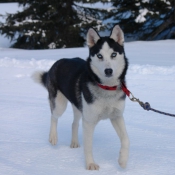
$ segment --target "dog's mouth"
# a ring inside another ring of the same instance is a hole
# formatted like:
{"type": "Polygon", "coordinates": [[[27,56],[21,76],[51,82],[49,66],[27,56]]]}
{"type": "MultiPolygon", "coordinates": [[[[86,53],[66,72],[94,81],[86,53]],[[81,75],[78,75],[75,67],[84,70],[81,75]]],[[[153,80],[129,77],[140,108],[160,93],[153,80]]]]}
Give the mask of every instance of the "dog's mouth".
{"type": "Polygon", "coordinates": [[[113,76],[114,75],[105,75],[105,77],[109,78],[113,76]]]}

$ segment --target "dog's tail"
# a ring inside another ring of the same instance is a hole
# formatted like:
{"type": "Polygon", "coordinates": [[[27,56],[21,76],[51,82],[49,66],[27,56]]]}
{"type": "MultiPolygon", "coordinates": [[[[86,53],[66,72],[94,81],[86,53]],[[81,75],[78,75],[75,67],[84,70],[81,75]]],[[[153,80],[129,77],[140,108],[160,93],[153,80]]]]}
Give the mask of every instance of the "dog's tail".
{"type": "Polygon", "coordinates": [[[48,72],[41,71],[37,71],[33,73],[31,77],[32,77],[33,80],[37,83],[41,84],[45,87],[47,88],[47,82],[48,72]]]}

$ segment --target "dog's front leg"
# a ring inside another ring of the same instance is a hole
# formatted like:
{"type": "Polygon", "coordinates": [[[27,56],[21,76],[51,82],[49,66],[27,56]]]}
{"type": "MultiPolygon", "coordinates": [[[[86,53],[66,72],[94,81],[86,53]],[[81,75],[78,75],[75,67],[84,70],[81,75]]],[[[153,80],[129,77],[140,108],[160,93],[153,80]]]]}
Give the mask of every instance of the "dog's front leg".
{"type": "Polygon", "coordinates": [[[121,146],[120,153],[118,161],[121,167],[124,168],[126,167],[129,155],[129,140],[128,135],[126,130],[123,116],[117,116],[115,119],[111,119],[111,122],[117,133],[119,137],[121,142],[121,146]]]}
{"type": "Polygon", "coordinates": [[[84,119],[83,120],[83,131],[84,147],[85,160],[86,164],[86,169],[91,170],[99,170],[99,166],[96,164],[95,163],[93,158],[92,149],[93,136],[95,125],[96,127],[96,123],[92,123],[87,121],[84,119]]]}

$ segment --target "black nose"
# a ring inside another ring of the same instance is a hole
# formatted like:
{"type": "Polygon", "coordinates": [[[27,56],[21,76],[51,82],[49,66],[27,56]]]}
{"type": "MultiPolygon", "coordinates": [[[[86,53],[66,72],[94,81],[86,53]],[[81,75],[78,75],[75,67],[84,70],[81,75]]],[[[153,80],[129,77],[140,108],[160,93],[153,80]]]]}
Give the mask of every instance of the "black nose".
{"type": "Polygon", "coordinates": [[[108,77],[112,75],[113,71],[111,68],[106,69],[104,71],[106,76],[108,76],[108,77]]]}

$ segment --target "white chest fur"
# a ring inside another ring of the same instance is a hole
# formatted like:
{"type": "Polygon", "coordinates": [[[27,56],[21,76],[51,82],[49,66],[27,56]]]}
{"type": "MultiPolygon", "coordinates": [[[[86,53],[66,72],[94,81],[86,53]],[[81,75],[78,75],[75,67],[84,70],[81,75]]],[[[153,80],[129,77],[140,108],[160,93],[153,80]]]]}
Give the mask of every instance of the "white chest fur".
{"type": "Polygon", "coordinates": [[[82,94],[83,106],[83,118],[88,121],[91,122],[97,122],[100,120],[111,118],[114,118],[118,116],[122,116],[123,114],[124,109],[125,105],[125,100],[121,99],[121,97],[123,94],[123,92],[121,90],[111,91],[100,89],[97,87],[93,86],[89,86],[90,90],[94,97],[94,99],[93,103],[88,104],[85,100],[82,94]]]}

